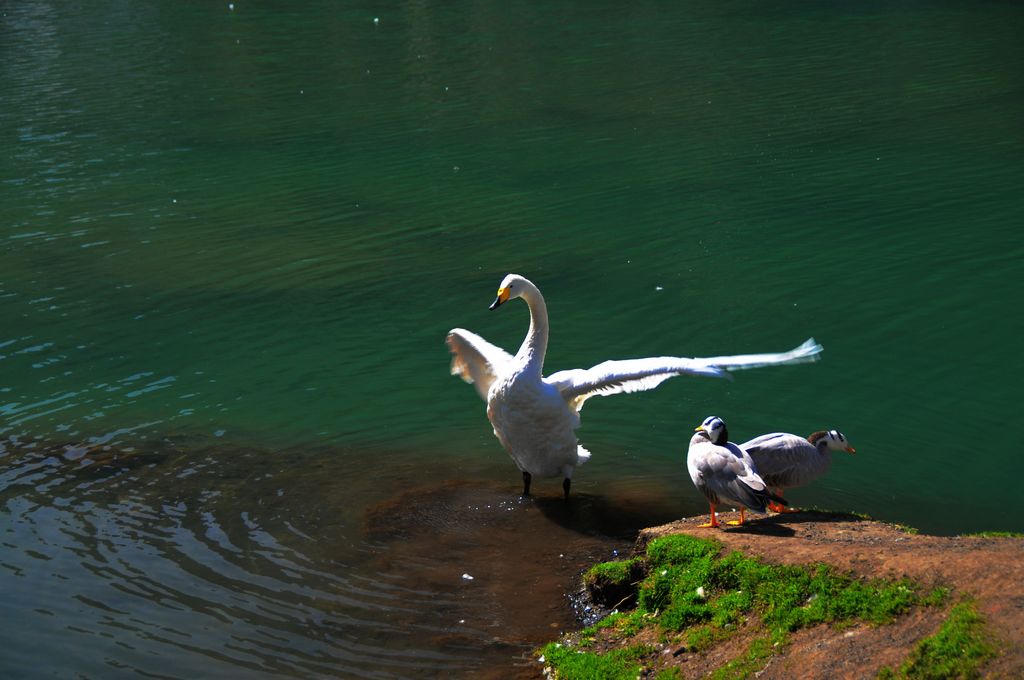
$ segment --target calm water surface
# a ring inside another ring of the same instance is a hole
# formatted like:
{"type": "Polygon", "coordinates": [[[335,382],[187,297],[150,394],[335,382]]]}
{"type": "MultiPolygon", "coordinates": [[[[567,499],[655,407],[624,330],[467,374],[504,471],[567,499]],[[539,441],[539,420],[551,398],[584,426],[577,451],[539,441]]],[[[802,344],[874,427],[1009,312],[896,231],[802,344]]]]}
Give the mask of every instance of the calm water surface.
{"type": "Polygon", "coordinates": [[[1013,3],[622,4],[237,2],[63,3],[0,3],[0,509],[0,673],[5,677],[423,677],[536,675],[531,649],[575,624],[564,594],[585,564],[627,549],[638,528],[706,510],[683,466],[687,433],[708,414],[722,415],[738,440],[775,430],[842,429],[859,449],[813,486],[791,493],[795,503],[854,511],[944,534],[994,529],[1020,531],[1017,389],[1021,382],[1024,68],[1024,9],[1013,3]],[[464,326],[513,351],[526,331],[525,305],[486,311],[503,274],[524,273],[543,288],[552,318],[550,371],[636,356],[694,356],[788,349],[812,334],[827,347],[821,364],[745,372],[733,382],[678,378],[653,392],[589,401],[580,435],[595,457],[574,478],[574,502],[564,505],[557,481],[537,480],[533,499],[518,498],[518,474],[493,437],[476,392],[448,374],[445,331],[464,326]]]}

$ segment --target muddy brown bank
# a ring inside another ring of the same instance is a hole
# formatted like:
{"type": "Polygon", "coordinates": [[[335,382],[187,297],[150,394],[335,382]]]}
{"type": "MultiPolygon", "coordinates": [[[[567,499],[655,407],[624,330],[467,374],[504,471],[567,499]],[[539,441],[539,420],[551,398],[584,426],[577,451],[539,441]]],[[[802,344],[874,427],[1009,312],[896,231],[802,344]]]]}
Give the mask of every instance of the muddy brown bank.
{"type": "MultiPolygon", "coordinates": [[[[823,563],[862,578],[911,579],[925,588],[949,588],[949,604],[941,607],[916,607],[889,625],[875,626],[865,623],[842,627],[820,625],[792,633],[789,644],[767,659],[756,675],[760,680],[779,678],[874,678],[881,667],[899,667],[919,641],[937,632],[955,602],[968,598],[985,618],[987,632],[998,648],[998,656],[982,666],[981,676],[999,678],[1024,677],[1024,539],[1017,537],[962,536],[948,537],[921,535],[908,529],[847,514],[809,511],[759,518],[744,526],[718,530],[699,527],[709,516],[691,517],[639,531],[634,553],[642,554],[650,541],[668,535],[683,534],[720,541],[726,551],[736,550],[769,563],[793,565],[823,563]]],[[[682,678],[703,678],[739,654],[744,641],[736,640],[734,644],[717,646],[701,654],[682,654],[673,663],[682,678]]],[[[613,635],[588,650],[600,653],[625,643],[613,635]]]]}

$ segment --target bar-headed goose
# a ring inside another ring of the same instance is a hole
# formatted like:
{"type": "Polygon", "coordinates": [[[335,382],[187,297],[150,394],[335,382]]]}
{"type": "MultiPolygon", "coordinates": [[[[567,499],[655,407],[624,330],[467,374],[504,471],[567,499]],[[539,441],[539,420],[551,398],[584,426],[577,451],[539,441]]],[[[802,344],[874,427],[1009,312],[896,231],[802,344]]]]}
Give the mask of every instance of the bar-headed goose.
{"type": "MultiPolygon", "coordinates": [[[[762,435],[740,445],[751,457],[760,475],[776,495],[781,497],[785,489],[803,486],[823,475],[829,470],[832,462],[832,451],[845,451],[852,454],[856,451],[849,443],[844,434],[837,430],[816,431],[806,438],[792,434],[779,432],[762,435]]],[[[768,508],[777,512],[795,512],[795,509],[788,509],[774,502],[768,508]]]]}
{"type": "Polygon", "coordinates": [[[764,513],[769,502],[774,501],[786,502],[771,493],[757,471],[749,455],[740,447],[728,440],[728,431],[725,423],[720,417],[708,416],[696,430],[690,441],[687,456],[687,467],[693,483],[710,503],[710,521],[701,527],[719,527],[715,509],[720,504],[740,507],[740,520],[727,523],[741,525],[745,522],[744,508],[764,513]]]}

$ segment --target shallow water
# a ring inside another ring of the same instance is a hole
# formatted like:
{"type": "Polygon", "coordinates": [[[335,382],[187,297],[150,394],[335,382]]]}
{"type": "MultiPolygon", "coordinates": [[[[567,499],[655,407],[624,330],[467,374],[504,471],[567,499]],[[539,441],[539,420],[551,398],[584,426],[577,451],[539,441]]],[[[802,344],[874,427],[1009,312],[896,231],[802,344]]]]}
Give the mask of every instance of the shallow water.
{"type": "Polygon", "coordinates": [[[147,443],[138,454],[99,450],[67,455],[35,447],[15,453],[3,469],[5,524],[1,567],[9,585],[3,607],[21,615],[22,625],[8,627],[3,665],[6,677],[31,676],[41,668],[57,674],[108,677],[111,672],[176,677],[252,675],[384,677],[439,677],[466,672],[486,677],[535,676],[534,646],[576,623],[566,595],[585,566],[627,550],[640,527],[672,519],[672,508],[643,497],[577,495],[568,506],[560,497],[518,498],[502,483],[482,477],[453,481],[437,478],[410,464],[398,464],[372,477],[349,474],[357,455],[324,447],[268,451],[177,437],[147,443]],[[61,643],[42,659],[39,650],[56,640],[61,643]]]}
{"type": "Polygon", "coordinates": [[[637,528],[705,510],[682,465],[688,433],[708,414],[722,415],[737,440],[774,430],[843,429],[857,448],[813,486],[790,493],[794,503],[861,512],[939,533],[1024,529],[1005,504],[1017,497],[1016,388],[1020,381],[1022,158],[1021,7],[1006,3],[661,6],[425,4],[150,3],[138,6],[29,1],[0,6],[0,585],[1,674],[189,677],[530,675],[532,649],[574,622],[564,594],[585,564],[628,547],[637,528]],[[485,309],[505,272],[522,272],[543,288],[552,318],[550,371],[636,356],[725,354],[789,349],[813,334],[827,349],[817,365],[743,372],[732,382],[678,378],[651,392],[588,401],[579,435],[594,457],[573,479],[574,503],[562,505],[558,480],[536,480],[534,499],[519,499],[519,476],[492,436],[476,392],[449,375],[444,333],[458,325],[514,350],[528,324],[524,305],[485,309]]]}

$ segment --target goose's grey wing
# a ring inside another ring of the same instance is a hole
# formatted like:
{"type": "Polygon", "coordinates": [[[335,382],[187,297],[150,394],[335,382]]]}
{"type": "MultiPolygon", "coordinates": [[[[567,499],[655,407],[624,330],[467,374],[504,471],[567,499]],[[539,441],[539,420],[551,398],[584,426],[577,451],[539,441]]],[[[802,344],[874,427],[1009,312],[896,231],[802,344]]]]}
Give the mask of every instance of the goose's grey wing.
{"type": "Polygon", "coordinates": [[[738,504],[759,512],[765,512],[768,496],[765,483],[761,479],[742,459],[727,453],[720,453],[718,447],[707,447],[701,453],[697,466],[701,474],[701,482],[697,487],[704,486],[701,490],[710,501],[728,504],[738,504]]]}
{"type": "Polygon", "coordinates": [[[574,369],[556,372],[545,380],[556,387],[573,409],[579,411],[585,401],[592,396],[637,392],[653,389],[666,380],[679,375],[693,375],[731,379],[729,375],[717,367],[703,364],[693,359],[677,357],[655,357],[641,359],[606,361],[587,369],[574,369]]]}
{"type": "Polygon", "coordinates": [[[495,379],[513,359],[512,355],[476,334],[464,329],[456,328],[449,332],[446,341],[452,354],[451,375],[460,375],[467,383],[472,383],[482,398],[486,400],[491,385],[495,379]]]}
{"type": "Polygon", "coordinates": [[[769,486],[778,487],[788,487],[799,486],[810,481],[821,474],[819,456],[814,446],[805,438],[790,433],[770,433],[753,439],[739,446],[747,451],[753,461],[756,471],[769,486]]]}

